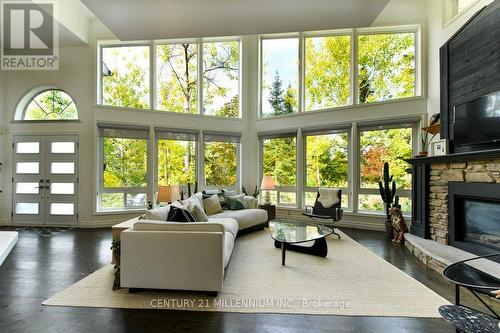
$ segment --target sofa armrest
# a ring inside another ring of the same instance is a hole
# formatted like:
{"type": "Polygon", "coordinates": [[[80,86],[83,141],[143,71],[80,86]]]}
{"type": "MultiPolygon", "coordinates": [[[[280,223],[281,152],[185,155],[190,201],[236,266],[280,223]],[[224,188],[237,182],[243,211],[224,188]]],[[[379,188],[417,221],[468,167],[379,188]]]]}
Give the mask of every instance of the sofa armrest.
{"type": "Polygon", "coordinates": [[[129,229],[122,232],[121,239],[121,261],[120,268],[121,288],[134,288],[178,290],[222,291],[224,271],[224,232],[188,231],[143,231],[129,229]]]}
{"type": "Polygon", "coordinates": [[[246,203],[250,209],[254,209],[258,207],[258,200],[252,196],[244,196],[243,198],[246,203]]]}

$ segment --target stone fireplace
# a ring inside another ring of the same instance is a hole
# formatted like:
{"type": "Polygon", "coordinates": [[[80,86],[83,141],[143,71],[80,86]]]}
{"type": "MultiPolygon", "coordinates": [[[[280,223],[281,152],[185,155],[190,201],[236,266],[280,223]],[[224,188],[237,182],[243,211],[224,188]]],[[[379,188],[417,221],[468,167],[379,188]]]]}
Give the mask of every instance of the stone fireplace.
{"type": "Polygon", "coordinates": [[[495,183],[491,184],[466,182],[448,182],[448,243],[452,246],[479,255],[489,254],[500,251],[500,184],[495,183]]]}
{"type": "Polygon", "coordinates": [[[500,184],[500,160],[491,160],[489,161],[477,161],[453,163],[442,163],[430,164],[429,181],[428,214],[429,234],[430,238],[440,243],[445,244],[449,244],[449,224],[448,217],[449,182],[457,183],[458,182],[500,184]]]}
{"type": "Polygon", "coordinates": [[[413,207],[411,233],[407,238],[405,245],[413,254],[430,267],[440,272],[449,264],[477,255],[500,251],[500,151],[449,155],[415,159],[411,160],[414,178],[413,187],[413,207]]]}

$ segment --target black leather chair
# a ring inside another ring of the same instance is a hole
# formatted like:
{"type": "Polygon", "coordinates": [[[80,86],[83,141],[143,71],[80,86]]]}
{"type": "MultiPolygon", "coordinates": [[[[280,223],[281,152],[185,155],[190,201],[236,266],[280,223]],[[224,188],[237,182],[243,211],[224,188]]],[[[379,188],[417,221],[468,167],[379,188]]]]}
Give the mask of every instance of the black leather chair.
{"type": "MultiPolygon", "coordinates": [[[[320,195],[318,191],[317,194],[316,200],[313,206],[306,206],[303,215],[308,217],[323,225],[330,226],[333,228],[334,223],[342,219],[343,211],[341,208],[342,191],[338,189],[338,194],[339,202],[331,207],[325,208],[318,200],[320,195]],[[318,219],[322,222],[316,220],[318,219]],[[324,221],[327,220],[327,222],[324,221]]],[[[335,235],[340,239],[340,235],[334,232],[335,235]]]]}

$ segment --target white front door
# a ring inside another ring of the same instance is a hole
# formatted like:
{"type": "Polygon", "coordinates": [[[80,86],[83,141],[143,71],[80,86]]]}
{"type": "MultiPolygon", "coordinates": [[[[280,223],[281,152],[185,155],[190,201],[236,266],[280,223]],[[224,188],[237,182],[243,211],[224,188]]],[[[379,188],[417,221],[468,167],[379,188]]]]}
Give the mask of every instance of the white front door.
{"type": "Polygon", "coordinates": [[[78,217],[77,201],[78,171],[78,136],[59,136],[15,136],[13,142],[14,155],[13,174],[13,200],[12,217],[14,223],[44,225],[76,225],[78,217]]]}

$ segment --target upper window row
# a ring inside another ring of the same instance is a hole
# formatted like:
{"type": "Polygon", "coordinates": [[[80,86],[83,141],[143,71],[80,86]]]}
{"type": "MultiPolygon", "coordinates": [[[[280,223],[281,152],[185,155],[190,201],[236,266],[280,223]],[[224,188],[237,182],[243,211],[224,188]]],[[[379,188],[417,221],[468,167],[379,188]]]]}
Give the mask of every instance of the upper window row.
{"type": "Polygon", "coordinates": [[[142,109],[155,109],[155,110],[227,117],[239,117],[239,77],[240,51],[239,40],[226,41],[158,44],[152,45],[104,45],[101,50],[101,103],[104,105],[142,109]],[[154,68],[153,75],[150,68],[154,68]]]}
{"type": "MultiPolygon", "coordinates": [[[[395,32],[382,30],[359,32],[355,30],[331,32],[265,36],[260,37],[260,115],[264,117],[307,111],[329,109],[349,105],[383,101],[411,97],[417,94],[416,46],[417,29],[407,29],[395,32]]],[[[239,39],[233,40],[206,41],[202,39],[192,42],[152,42],[145,44],[112,44],[100,46],[100,101],[103,105],[236,118],[240,116],[241,47],[239,39]]]]}
{"type": "Polygon", "coordinates": [[[328,109],[349,105],[383,101],[411,97],[416,95],[416,31],[409,32],[357,34],[354,39],[352,33],[329,35],[300,35],[282,38],[270,37],[261,38],[261,116],[266,117],[304,111],[328,109]],[[353,49],[357,51],[353,59],[353,49]],[[301,76],[301,68],[305,69],[301,76]],[[300,102],[303,94],[303,103],[300,102]]]}

